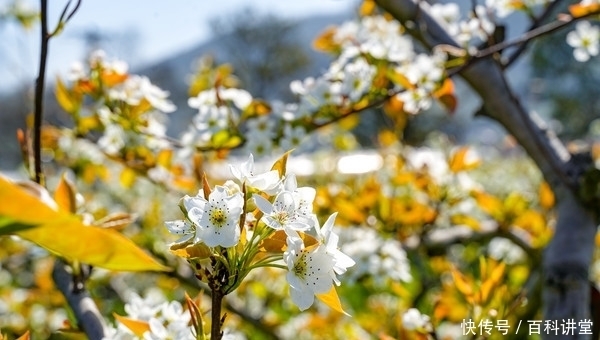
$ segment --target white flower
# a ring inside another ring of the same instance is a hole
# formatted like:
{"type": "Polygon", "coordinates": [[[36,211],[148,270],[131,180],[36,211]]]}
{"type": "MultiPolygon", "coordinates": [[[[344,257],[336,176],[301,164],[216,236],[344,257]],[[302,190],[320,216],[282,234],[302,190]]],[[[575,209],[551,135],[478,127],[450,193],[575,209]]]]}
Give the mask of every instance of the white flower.
{"type": "Polygon", "coordinates": [[[196,227],[191,223],[187,221],[183,220],[175,220],[171,221],[165,221],[165,225],[169,232],[176,235],[182,235],[181,238],[173,243],[178,244],[184,243],[190,240],[195,237],[196,233],[196,227]]]}
{"type": "Polygon", "coordinates": [[[402,323],[405,329],[410,331],[414,330],[424,332],[430,332],[432,329],[429,316],[420,313],[418,309],[414,308],[411,308],[405,312],[402,317],[402,323]]]}
{"type": "Polygon", "coordinates": [[[166,326],[163,322],[156,318],[153,318],[148,322],[150,330],[144,333],[143,338],[145,340],[194,340],[195,338],[192,333],[191,329],[186,322],[180,322],[182,321],[167,323],[166,326]]]}
{"type": "Polygon", "coordinates": [[[227,106],[201,106],[199,110],[198,114],[193,117],[193,122],[196,129],[201,133],[207,133],[211,135],[228,127],[229,117],[229,112],[227,106]]]}
{"type": "Polygon", "coordinates": [[[106,154],[111,155],[117,155],[120,151],[126,144],[126,134],[124,130],[120,125],[115,124],[111,124],[106,127],[103,135],[98,141],[98,145],[106,154]]]}
{"type": "Polygon", "coordinates": [[[456,31],[458,22],[460,19],[460,9],[457,3],[452,2],[444,4],[440,3],[436,3],[432,4],[429,11],[430,15],[440,23],[443,27],[447,29],[451,35],[456,31]]]}
{"type": "Polygon", "coordinates": [[[108,327],[106,331],[102,340],[130,340],[139,339],[130,329],[125,326],[119,323],[119,325],[115,328],[112,327],[108,327]]]}
{"type": "Polygon", "coordinates": [[[280,141],[280,145],[282,149],[288,151],[298,147],[306,137],[306,133],[305,129],[301,126],[293,127],[290,125],[285,125],[283,132],[283,137],[280,141]]]}
{"type": "Polygon", "coordinates": [[[284,190],[291,192],[297,205],[297,213],[302,216],[308,218],[311,216],[313,209],[313,203],[316,196],[316,190],[311,187],[302,187],[298,188],[295,174],[290,174],[285,177],[284,183],[284,190]]]}
{"type": "Polygon", "coordinates": [[[442,54],[431,56],[424,54],[419,54],[412,62],[403,65],[397,68],[397,71],[405,76],[413,85],[421,87],[430,92],[434,89],[441,80],[443,76],[444,66],[443,68],[444,58],[442,54]]]}
{"type": "Polygon", "coordinates": [[[247,128],[250,136],[260,136],[260,138],[271,139],[275,137],[275,132],[276,122],[272,119],[271,119],[269,115],[262,115],[247,121],[247,128]]]}
{"type": "Polygon", "coordinates": [[[130,105],[139,105],[144,98],[153,108],[166,113],[175,111],[176,108],[174,104],[168,100],[169,93],[152,84],[148,78],[144,76],[133,75],[129,77],[121,84],[109,90],[108,94],[111,99],[123,101],[130,105]]]}
{"type": "MultiPolygon", "coordinates": [[[[333,270],[336,274],[340,275],[346,272],[347,268],[355,265],[355,261],[347,255],[340,251],[338,247],[339,236],[333,232],[334,221],[337,215],[337,211],[330,216],[322,227],[319,227],[318,220],[316,221],[315,226],[320,243],[326,247],[326,252],[332,257],[333,263],[333,270]]],[[[340,285],[340,282],[334,274],[333,279],[336,285],[340,285]]]]}
{"type": "Polygon", "coordinates": [[[218,89],[213,88],[201,92],[196,96],[188,99],[188,105],[193,108],[196,108],[200,110],[204,107],[219,106],[224,102],[231,102],[238,110],[245,110],[252,101],[252,96],[247,91],[239,89],[218,87],[218,89]]]}
{"type": "Polygon", "coordinates": [[[333,261],[323,246],[315,245],[305,248],[301,239],[297,236],[292,236],[288,234],[287,243],[288,247],[283,256],[289,270],[286,276],[288,282],[290,286],[290,293],[292,300],[301,310],[305,310],[313,304],[314,300],[314,295],[328,292],[332,287],[331,273],[333,270],[333,261]]]}
{"type": "Polygon", "coordinates": [[[591,25],[590,21],[581,21],[576,24],[576,30],[568,33],[566,39],[567,43],[574,48],[573,54],[575,59],[580,62],[584,62],[590,59],[591,56],[597,56],[599,52],[600,29],[596,26],[591,25]]]}
{"type": "Polygon", "coordinates": [[[264,214],[265,224],[276,230],[287,230],[304,231],[311,228],[310,221],[299,209],[300,207],[298,202],[294,199],[294,195],[288,191],[283,191],[276,196],[275,200],[272,204],[260,195],[254,195],[253,197],[256,205],[264,214]]]}
{"type": "Polygon", "coordinates": [[[246,150],[259,158],[263,157],[272,156],[274,147],[274,142],[269,138],[265,138],[265,136],[260,134],[249,134],[245,146],[245,150],[246,150]]]}
{"type": "Polygon", "coordinates": [[[125,304],[124,309],[127,314],[130,318],[142,321],[148,321],[156,315],[161,308],[161,304],[164,302],[161,298],[148,294],[145,298],[141,298],[137,293],[132,292],[129,297],[129,301],[125,304]]]}
{"type": "Polygon", "coordinates": [[[231,173],[240,183],[253,188],[263,191],[269,194],[272,194],[278,191],[281,183],[277,170],[272,170],[267,172],[255,175],[254,172],[254,158],[251,153],[247,161],[242,163],[239,167],[234,167],[233,165],[229,165],[231,173]]]}
{"type": "Polygon", "coordinates": [[[413,89],[407,89],[400,93],[396,95],[403,104],[403,110],[408,113],[412,114],[416,114],[423,110],[426,110],[430,108],[432,103],[431,97],[428,91],[421,87],[417,87],[413,89]]]}
{"type": "Polygon", "coordinates": [[[410,282],[412,278],[410,271],[410,264],[400,242],[392,239],[384,240],[372,229],[354,227],[352,228],[345,228],[343,233],[340,234],[340,242],[343,253],[347,254],[358,263],[345,275],[349,275],[351,279],[358,279],[367,275],[372,277],[377,284],[385,284],[388,280],[410,282]]]}
{"type": "Polygon", "coordinates": [[[202,242],[210,247],[222,246],[223,247],[231,247],[238,243],[240,235],[239,223],[243,208],[244,200],[241,193],[229,194],[225,186],[216,186],[209,196],[207,201],[204,197],[196,196],[194,204],[188,211],[188,217],[196,226],[196,233],[195,242],[202,242]]]}
{"type": "Polygon", "coordinates": [[[358,58],[350,63],[346,64],[343,70],[343,77],[341,86],[343,94],[352,102],[356,102],[369,90],[374,76],[376,72],[376,68],[368,63],[364,58],[358,58]]]}
{"type": "Polygon", "coordinates": [[[490,257],[496,260],[501,260],[509,264],[514,264],[522,261],[528,257],[523,250],[523,249],[518,246],[509,240],[504,238],[499,237],[495,237],[489,242],[488,247],[488,253],[490,257]]]}

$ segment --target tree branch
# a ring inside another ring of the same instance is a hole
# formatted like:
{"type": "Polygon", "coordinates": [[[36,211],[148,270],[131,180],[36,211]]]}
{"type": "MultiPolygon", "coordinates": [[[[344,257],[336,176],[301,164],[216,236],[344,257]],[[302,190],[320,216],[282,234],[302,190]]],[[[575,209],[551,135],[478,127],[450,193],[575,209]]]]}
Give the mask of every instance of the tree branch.
{"type": "MultiPolygon", "coordinates": [[[[548,183],[555,189],[560,186],[573,188],[574,184],[569,174],[573,172],[569,162],[570,156],[563,144],[549,128],[539,119],[534,120],[513,93],[505,80],[501,66],[493,58],[487,57],[466,67],[459,73],[481,97],[484,107],[482,114],[500,123],[510,133],[515,137],[520,144],[539,167],[548,183]]],[[[379,6],[388,11],[391,15],[402,23],[412,22],[416,28],[408,31],[429,48],[440,45],[447,45],[459,48],[459,44],[430,16],[424,11],[418,9],[418,4],[410,0],[376,0],[379,6]]]]}
{"type": "Polygon", "coordinates": [[[79,326],[86,334],[90,340],[100,340],[104,337],[105,325],[102,317],[95,303],[86,290],[76,289],[72,275],[69,271],[70,267],[60,259],[57,259],[52,273],[52,277],[57,287],[65,297],[74,314],[79,326]]]}
{"type": "MultiPolygon", "coordinates": [[[[512,92],[504,77],[502,66],[491,57],[485,57],[461,70],[460,74],[478,94],[483,103],[482,114],[500,123],[518,142],[534,161],[553,190],[557,198],[557,221],[554,235],[544,254],[543,263],[543,289],[544,319],[549,320],[571,319],[576,320],[590,320],[590,290],[587,278],[594,248],[597,219],[580,200],[577,193],[582,170],[592,166],[591,160],[577,164],[577,157],[571,157],[563,144],[541,119],[529,114],[519,100],[512,92]]],[[[418,9],[418,5],[412,0],[375,0],[377,4],[402,23],[413,22],[418,29],[408,31],[430,48],[443,44],[458,47],[457,43],[444,31],[437,22],[423,11],[418,9]]],[[[558,335],[544,334],[543,339],[590,339],[585,335],[576,334],[558,335]]]]}

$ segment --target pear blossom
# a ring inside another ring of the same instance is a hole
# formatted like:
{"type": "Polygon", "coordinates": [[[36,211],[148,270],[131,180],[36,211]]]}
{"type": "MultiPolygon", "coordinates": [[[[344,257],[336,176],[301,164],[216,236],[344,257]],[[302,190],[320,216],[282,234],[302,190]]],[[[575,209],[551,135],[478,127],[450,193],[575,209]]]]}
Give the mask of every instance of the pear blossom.
{"type": "Polygon", "coordinates": [[[162,296],[149,294],[143,298],[135,292],[131,292],[129,296],[129,301],[125,304],[124,309],[128,316],[134,319],[142,321],[148,321],[152,318],[161,310],[162,306],[161,306],[164,301],[162,296]]]}
{"type": "Polygon", "coordinates": [[[194,202],[192,207],[187,212],[189,220],[196,225],[196,233],[195,242],[202,242],[210,247],[222,246],[223,247],[231,247],[238,243],[240,235],[239,223],[243,208],[244,200],[241,193],[229,194],[226,187],[222,186],[216,186],[207,199],[203,197],[197,196],[187,202],[194,202]]]}
{"type": "Polygon", "coordinates": [[[275,201],[271,203],[260,195],[254,195],[253,198],[256,205],[264,214],[265,224],[276,230],[285,230],[304,231],[311,228],[310,220],[301,212],[299,203],[291,192],[287,191],[283,191],[276,196],[275,201]]]}
{"type": "Polygon", "coordinates": [[[581,21],[576,24],[576,30],[568,33],[566,39],[567,43],[574,48],[573,54],[575,59],[580,62],[588,61],[593,56],[597,56],[599,52],[600,38],[600,29],[598,26],[594,26],[588,21],[581,21]]]}
{"type": "Polygon", "coordinates": [[[302,141],[306,138],[307,134],[305,129],[301,126],[292,127],[290,124],[284,126],[283,135],[282,139],[280,141],[280,145],[283,150],[291,150],[301,145],[302,141]]]}
{"type": "Polygon", "coordinates": [[[369,90],[373,79],[376,73],[376,68],[368,63],[365,59],[361,57],[345,65],[341,73],[343,74],[341,86],[341,90],[344,96],[348,97],[351,102],[356,102],[369,90]]]}
{"type": "Polygon", "coordinates": [[[307,217],[307,218],[311,216],[313,209],[313,203],[316,196],[316,190],[311,187],[302,187],[298,188],[297,183],[296,177],[294,174],[290,174],[285,177],[284,184],[284,190],[291,192],[297,205],[297,212],[300,216],[307,217]]]}
{"type": "Polygon", "coordinates": [[[335,42],[339,44],[345,49],[358,49],[360,53],[370,54],[374,58],[386,60],[393,62],[403,62],[409,60],[414,52],[411,39],[401,34],[401,25],[396,21],[392,20],[388,20],[383,16],[367,16],[360,19],[360,22],[348,22],[341,25],[336,31],[333,38],[335,42]]]}
{"type": "Polygon", "coordinates": [[[421,314],[417,308],[411,308],[405,312],[402,317],[402,323],[405,329],[410,331],[431,332],[432,330],[432,326],[430,321],[430,317],[424,314],[421,314]]]}
{"type": "Polygon", "coordinates": [[[403,65],[397,68],[398,73],[403,74],[412,84],[423,88],[431,92],[443,78],[445,55],[441,54],[436,54],[432,56],[424,54],[419,54],[412,62],[403,65]]]}
{"type": "Polygon", "coordinates": [[[412,114],[416,114],[423,110],[428,110],[431,106],[432,102],[430,94],[427,90],[421,87],[417,87],[412,89],[407,89],[403,91],[396,95],[403,104],[403,110],[408,113],[412,114]]]}
{"type": "Polygon", "coordinates": [[[279,177],[278,172],[274,170],[259,174],[254,174],[254,156],[250,154],[249,158],[238,167],[231,165],[229,167],[232,175],[242,184],[265,192],[269,194],[276,193],[279,189],[281,183],[279,177]]]}
{"type": "Polygon", "coordinates": [[[189,326],[187,326],[187,323],[181,321],[168,323],[166,325],[157,318],[152,318],[148,323],[150,329],[143,334],[143,339],[146,340],[192,340],[196,339],[193,334],[189,326]]]}
{"type": "Polygon", "coordinates": [[[172,102],[167,99],[169,93],[152,84],[148,78],[144,76],[132,75],[127,78],[122,84],[108,90],[108,95],[110,99],[123,101],[130,105],[139,105],[144,98],[154,109],[167,113],[175,111],[176,107],[172,102]]]}
{"type": "Polygon", "coordinates": [[[98,141],[98,145],[106,154],[111,155],[117,155],[126,144],[127,136],[124,129],[120,125],[114,124],[109,124],[106,128],[102,137],[98,141]]]}
{"type": "Polygon", "coordinates": [[[169,232],[176,235],[182,235],[181,238],[173,243],[178,244],[184,243],[194,238],[196,234],[196,229],[195,225],[185,220],[175,220],[171,221],[165,221],[165,225],[169,232]]]}
{"type": "Polygon", "coordinates": [[[218,87],[217,89],[213,88],[201,92],[197,95],[188,99],[188,106],[201,110],[206,107],[213,106],[220,106],[224,102],[231,102],[237,109],[242,110],[246,109],[252,101],[252,96],[247,91],[239,89],[218,87]]]}
{"type": "MultiPolygon", "coordinates": [[[[342,252],[338,246],[339,236],[333,232],[334,222],[337,215],[337,212],[329,216],[329,217],[323,226],[319,227],[318,221],[315,217],[315,227],[318,237],[320,243],[325,246],[327,253],[332,257],[333,263],[333,270],[335,273],[340,275],[346,272],[348,267],[354,266],[355,262],[352,258],[342,252]]],[[[339,287],[340,282],[334,274],[333,276],[333,280],[339,287]]]]}
{"type": "Polygon", "coordinates": [[[283,255],[284,260],[288,268],[288,272],[286,278],[290,286],[290,294],[293,302],[302,310],[306,310],[313,304],[315,294],[327,293],[332,287],[333,283],[331,277],[333,269],[333,261],[330,255],[326,251],[325,247],[317,244],[305,248],[300,237],[288,234],[287,243],[288,248],[283,255]]]}
{"type": "Polygon", "coordinates": [[[254,137],[250,137],[250,135],[246,142],[245,146],[245,150],[255,155],[259,158],[264,157],[271,156],[273,152],[275,145],[272,139],[266,137],[266,136],[258,134],[254,137]]]}

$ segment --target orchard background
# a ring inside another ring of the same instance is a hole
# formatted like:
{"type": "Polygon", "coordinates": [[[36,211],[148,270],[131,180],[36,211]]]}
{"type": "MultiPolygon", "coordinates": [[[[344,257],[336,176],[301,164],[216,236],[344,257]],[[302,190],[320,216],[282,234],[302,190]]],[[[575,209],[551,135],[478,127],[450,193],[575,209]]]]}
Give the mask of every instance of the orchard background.
{"type": "Polygon", "coordinates": [[[598,338],[599,314],[597,231],[600,194],[598,97],[596,92],[600,30],[595,23],[600,10],[600,1],[501,1],[432,3],[408,0],[366,0],[352,4],[352,16],[319,30],[311,40],[325,66],[309,69],[314,54],[293,43],[300,23],[246,10],[214,21],[212,27],[222,47],[213,54],[188,53],[188,76],[174,76],[182,66],[139,72],[116,56],[93,47],[82,61],[62,60],[71,70],[57,75],[47,74],[48,49],[61,48],[54,37],[67,33],[85,1],[66,1],[58,17],[48,16],[47,1],[38,4],[16,1],[6,4],[0,16],[0,30],[12,25],[39,33],[40,51],[37,75],[20,97],[5,97],[1,114],[3,134],[18,143],[7,143],[2,158],[9,159],[12,145],[17,145],[21,156],[18,171],[4,171],[0,181],[0,335],[1,339],[401,339],[598,338]],[[10,115],[13,104],[28,115],[10,115]],[[46,91],[46,77],[53,85],[46,91]]]}

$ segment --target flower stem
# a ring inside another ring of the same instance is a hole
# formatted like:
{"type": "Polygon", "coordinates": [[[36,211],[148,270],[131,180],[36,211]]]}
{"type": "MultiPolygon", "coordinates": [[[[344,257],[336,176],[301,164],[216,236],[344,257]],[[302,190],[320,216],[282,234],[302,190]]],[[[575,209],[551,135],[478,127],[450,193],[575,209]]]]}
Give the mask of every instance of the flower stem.
{"type": "Polygon", "coordinates": [[[211,316],[212,320],[211,325],[211,339],[217,340],[221,340],[223,334],[221,330],[222,323],[224,318],[225,317],[221,318],[222,302],[224,297],[223,293],[219,287],[211,287],[212,291],[211,297],[212,307],[211,316]]]}

